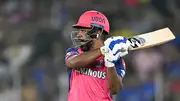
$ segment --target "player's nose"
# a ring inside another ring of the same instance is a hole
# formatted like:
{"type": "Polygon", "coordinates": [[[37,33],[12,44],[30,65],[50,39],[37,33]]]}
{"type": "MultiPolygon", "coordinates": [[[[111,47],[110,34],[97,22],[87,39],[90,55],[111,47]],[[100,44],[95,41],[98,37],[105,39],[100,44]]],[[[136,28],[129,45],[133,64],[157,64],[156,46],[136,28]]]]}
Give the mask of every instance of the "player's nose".
{"type": "Polygon", "coordinates": [[[81,30],[77,35],[77,38],[83,38],[84,34],[81,30]]]}

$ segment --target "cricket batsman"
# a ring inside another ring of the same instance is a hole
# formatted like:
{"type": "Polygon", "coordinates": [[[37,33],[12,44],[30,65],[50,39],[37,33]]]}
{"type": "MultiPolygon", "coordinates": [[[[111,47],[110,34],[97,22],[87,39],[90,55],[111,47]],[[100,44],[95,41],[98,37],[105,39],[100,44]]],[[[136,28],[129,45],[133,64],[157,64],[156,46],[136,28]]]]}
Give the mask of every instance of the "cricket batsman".
{"type": "Polygon", "coordinates": [[[109,32],[110,32],[110,27],[109,22],[105,15],[100,12],[91,10],[93,11],[88,11],[82,14],[79,19],[77,24],[73,25],[74,30],[73,30],[71,34],[71,38],[73,42],[74,47],[72,48],[67,49],[65,56],[65,63],[68,68],[69,82],[69,84],[68,101],[113,101],[112,96],[113,94],[117,94],[123,86],[123,85],[122,81],[125,75],[126,71],[125,67],[125,63],[122,57],[128,54],[128,50],[129,44],[126,38],[121,36],[112,37],[109,32]]]}

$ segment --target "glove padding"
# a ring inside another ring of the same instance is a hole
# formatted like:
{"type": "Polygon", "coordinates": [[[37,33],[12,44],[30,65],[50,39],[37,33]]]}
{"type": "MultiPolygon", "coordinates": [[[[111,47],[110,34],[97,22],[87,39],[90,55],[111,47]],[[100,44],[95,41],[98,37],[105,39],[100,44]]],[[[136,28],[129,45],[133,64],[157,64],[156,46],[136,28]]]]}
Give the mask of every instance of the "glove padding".
{"type": "Polygon", "coordinates": [[[104,43],[104,47],[101,48],[101,51],[105,57],[104,60],[105,58],[105,66],[108,67],[114,67],[114,65],[118,60],[119,58],[124,56],[128,54],[128,49],[130,45],[128,41],[125,37],[119,36],[115,37],[112,37],[107,39],[104,43]]]}
{"type": "Polygon", "coordinates": [[[128,49],[130,45],[128,40],[124,37],[120,36],[116,36],[118,37],[111,37],[107,39],[104,43],[104,45],[108,50],[111,55],[112,56],[114,57],[110,57],[113,59],[109,59],[113,62],[116,62],[119,58],[124,56],[128,54],[128,49]]]}

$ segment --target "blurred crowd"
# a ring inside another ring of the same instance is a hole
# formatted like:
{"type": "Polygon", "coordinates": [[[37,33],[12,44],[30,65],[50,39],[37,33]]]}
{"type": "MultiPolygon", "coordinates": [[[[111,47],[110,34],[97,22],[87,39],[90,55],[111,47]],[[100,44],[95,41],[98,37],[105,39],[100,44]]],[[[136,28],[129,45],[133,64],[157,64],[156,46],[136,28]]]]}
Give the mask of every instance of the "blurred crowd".
{"type": "Polygon", "coordinates": [[[124,89],[114,97],[115,101],[180,101],[180,37],[179,39],[180,31],[180,11],[180,0],[1,0],[0,3],[0,101],[67,101],[68,83],[68,78],[65,65],[64,67],[64,54],[67,48],[72,46],[70,35],[72,29],[71,25],[77,22],[79,16],[87,10],[97,10],[104,13],[109,19],[111,26],[111,34],[116,35],[120,35],[128,37],[156,30],[165,27],[169,27],[177,37],[176,40],[170,42],[156,47],[130,52],[125,58],[127,69],[127,73],[124,79],[124,89]]]}

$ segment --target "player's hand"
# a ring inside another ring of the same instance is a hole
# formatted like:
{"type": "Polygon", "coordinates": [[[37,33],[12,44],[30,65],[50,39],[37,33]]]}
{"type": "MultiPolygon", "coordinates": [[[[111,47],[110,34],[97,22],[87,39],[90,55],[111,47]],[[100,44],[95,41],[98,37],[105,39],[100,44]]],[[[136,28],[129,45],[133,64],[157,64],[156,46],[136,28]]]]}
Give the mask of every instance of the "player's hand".
{"type": "Polygon", "coordinates": [[[111,50],[111,54],[115,57],[115,60],[118,60],[118,58],[122,57],[128,54],[128,50],[130,45],[129,40],[128,42],[127,38],[121,36],[117,36],[115,37],[111,37],[106,40],[105,39],[104,45],[110,52],[111,50]]]}
{"type": "Polygon", "coordinates": [[[116,36],[118,37],[112,37],[107,39],[104,43],[104,47],[101,48],[101,52],[104,54],[105,58],[105,63],[106,67],[114,67],[114,63],[116,63],[119,58],[124,56],[128,54],[128,49],[130,45],[126,38],[121,36],[116,36]]]}

